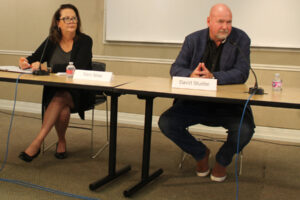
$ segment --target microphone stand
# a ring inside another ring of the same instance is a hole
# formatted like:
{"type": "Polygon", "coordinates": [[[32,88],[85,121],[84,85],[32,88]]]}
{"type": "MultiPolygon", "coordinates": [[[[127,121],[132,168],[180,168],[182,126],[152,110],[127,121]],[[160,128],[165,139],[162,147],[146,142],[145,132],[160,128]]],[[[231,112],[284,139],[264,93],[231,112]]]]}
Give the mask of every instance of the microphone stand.
{"type": "Polygon", "coordinates": [[[258,88],[258,83],[256,74],[252,68],[250,64],[250,60],[249,62],[245,55],[240,48],[235,42],[231,41],[229,41],[233,46],[237,47],[237,48],[241,54],[244,60],[245,60],[253,74],[255,78],[255,82],[254,87],[250,87],[248,93],[251,94],[255,93],[256,94],[260,95],[264,94],[264,89],[259,87],[258,88]]]}
{"type": "Polygon", "coordinates": [[[48,37],[45,44],[41,57],[39,64],[39,69],[32,72],[33,75],[43,76],[45,75],[49,75],[49,72],[41,69],[41,62],[44,55],[44,53],[48,43],[49,37],[48,37]]]}
{"type": "Polygon", "coordinates": [[[41,65],[40,63],[39,69],[32,72],[33,75],[43,75],[41,76],[45,75],[49,75],[49,72],[41,69],[41,65]]]}
{"type": "Polygon", "coordinates": [[[256,74],[255,74],[254,70],[250,67],[251,70],[255,78],[255,83],[254,87],[250,87],[248,93],[250,94],[254,93],[260,95],[264,94],[264,89],[259,87],[258,87],[256,74]]]}

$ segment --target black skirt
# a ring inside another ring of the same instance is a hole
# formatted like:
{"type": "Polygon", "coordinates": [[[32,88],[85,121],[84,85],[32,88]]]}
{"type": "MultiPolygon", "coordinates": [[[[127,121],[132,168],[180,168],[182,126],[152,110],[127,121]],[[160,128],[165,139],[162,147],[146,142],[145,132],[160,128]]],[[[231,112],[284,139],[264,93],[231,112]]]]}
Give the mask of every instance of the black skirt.
{"type": "Polygon", "coordinates": [[[43,104],[43,108],[47,109],[47,108],[55,94],[59,91],[65,91],[69,92],[72,98],[74,105],[75,106],[71,109],[71,113],[78,113],[81,119],[85,119],[84,112],[85,111],[93,108],[95,101],[95,92],[93,91],[81,89],[77,89],[60,87],[44,86],[42,104],[43,104]]]}

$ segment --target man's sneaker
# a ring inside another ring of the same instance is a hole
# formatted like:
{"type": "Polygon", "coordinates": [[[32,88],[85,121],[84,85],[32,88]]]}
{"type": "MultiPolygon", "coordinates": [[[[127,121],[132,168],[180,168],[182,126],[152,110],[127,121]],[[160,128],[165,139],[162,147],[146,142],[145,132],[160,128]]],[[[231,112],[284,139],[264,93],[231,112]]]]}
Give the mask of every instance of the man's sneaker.
{"type": "Polygon", "coordinates": [[[217,162],[216,161],[214,168],[213,167],[212,172],[210,176],[211,180],[214,181],[219,182],[223,182],[226,178],[227,177],[226,172],[226,167],[225,167],[221,165],[217,162]]]}
{"type": "Polygon", "coordinates": [[[210,152],[211,151],[207,148],[205,153],[205,157],[197,162],[196,170],[197,176],[201,177],[205,177],[206,176],[210,173],[210,169],[208,164],[210,152]]]}

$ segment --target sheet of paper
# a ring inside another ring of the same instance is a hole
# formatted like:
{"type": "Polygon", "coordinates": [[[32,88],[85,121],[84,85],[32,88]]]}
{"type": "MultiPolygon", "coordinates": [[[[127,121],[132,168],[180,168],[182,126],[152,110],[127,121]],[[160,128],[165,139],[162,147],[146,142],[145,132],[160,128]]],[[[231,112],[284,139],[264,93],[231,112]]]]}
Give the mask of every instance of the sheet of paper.
{"type": "Polygon", "coordinates": [[[57,76],[66,76],[66,72],[59,72],[54,74],[57,76]]]}
{"type": "Polygon", "coordinates": [[[31,74],[32,72],[31,68],[23,70],[21,69],[17,66],[0,66],[0,71],[16,72],[21,73],[31,74]]]}

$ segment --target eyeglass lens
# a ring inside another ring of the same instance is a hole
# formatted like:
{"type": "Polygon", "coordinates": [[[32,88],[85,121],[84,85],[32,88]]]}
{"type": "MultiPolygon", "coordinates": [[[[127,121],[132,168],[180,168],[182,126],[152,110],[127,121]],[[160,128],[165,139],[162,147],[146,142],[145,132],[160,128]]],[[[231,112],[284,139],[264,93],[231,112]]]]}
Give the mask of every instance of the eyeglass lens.
{"type": "Polygon", "coordinates": [[[74,22],[72,23],[77,23],[77,17],[70,17],[72,18],[68,17],[63,17],[62,19],[65,23],[69,23],[74,22]]]}

